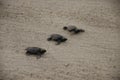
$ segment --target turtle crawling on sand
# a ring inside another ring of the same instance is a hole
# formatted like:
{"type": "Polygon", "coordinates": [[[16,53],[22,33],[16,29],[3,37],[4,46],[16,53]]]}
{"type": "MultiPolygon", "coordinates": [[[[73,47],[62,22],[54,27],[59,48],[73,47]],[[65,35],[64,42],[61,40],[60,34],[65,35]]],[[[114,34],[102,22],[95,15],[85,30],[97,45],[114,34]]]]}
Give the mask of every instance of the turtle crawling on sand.
{"type": "Polygon", "coordinates": [[[41,57],[46,51],[47,50],[37,47],[29,47],[24,50],[26,50],[26,54],[29,55],[35,55],[41,57]]]}
{"type": "Polygon", "coordinates": [[[63,36],[59,34],[53,34],[48,38],[46,39],[49,41],[54,41],[58,43],[55,45],[58,45],[62,42],[68,41],[66,40],[68,39],[63,36]]]}
{"type": "Polygon", "coordinates": [[[73,33],[76,34],[81,33],[79,32],[84,32],[86,31],[82,29],[78,29],[76,26],[72,25],[67,25],[69,26],[64,26],[63,29],[73,33]]]}

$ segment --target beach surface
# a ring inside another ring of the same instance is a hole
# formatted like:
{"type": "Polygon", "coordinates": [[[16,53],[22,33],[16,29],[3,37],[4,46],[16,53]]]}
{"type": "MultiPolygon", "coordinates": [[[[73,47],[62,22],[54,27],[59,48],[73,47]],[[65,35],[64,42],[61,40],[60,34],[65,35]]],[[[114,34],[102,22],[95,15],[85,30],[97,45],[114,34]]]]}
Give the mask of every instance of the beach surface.
{"type": "Polygon", "coordinates": [[[0,0],[0,80],[120,80],[120,0],[0,0]],[[47,49],[47,53],[37,60],[35,56],[27,56],[24,49],[28,47],[39,47],[47,49]],[[56,46],[54,42],[49,42],[46,40],[50,34],[55,34],[60,34],[68,38],[68,41],[56,46]],[[67,25],[74,25],[80,28],[85,30],[85,32],[77,35],[72,35],[61,28],[67,25]]]}

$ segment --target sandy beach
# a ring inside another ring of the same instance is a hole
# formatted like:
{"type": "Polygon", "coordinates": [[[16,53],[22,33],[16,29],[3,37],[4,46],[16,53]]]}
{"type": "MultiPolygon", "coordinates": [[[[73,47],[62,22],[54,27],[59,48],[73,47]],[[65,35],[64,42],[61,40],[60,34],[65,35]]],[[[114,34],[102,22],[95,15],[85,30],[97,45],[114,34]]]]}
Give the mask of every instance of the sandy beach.
{"type": "Polygon", "coordinates": [[[0,0],[0,80],[120,80],[120,0],[0,0]],[[25,48],[32,46],[39,47],[47,49],[47,53],[37,60],[35,56],[25,56],[25,48]],[[55,33],[60,34],[68,38],[68,41],[56,46],[54,42],[49,42],[46,40],[50,34],[54,34],[55,33]],[[85,30],[85,32],[77,35],[72,35],[61,28],[66,25],[74,25],[85,30]]]}

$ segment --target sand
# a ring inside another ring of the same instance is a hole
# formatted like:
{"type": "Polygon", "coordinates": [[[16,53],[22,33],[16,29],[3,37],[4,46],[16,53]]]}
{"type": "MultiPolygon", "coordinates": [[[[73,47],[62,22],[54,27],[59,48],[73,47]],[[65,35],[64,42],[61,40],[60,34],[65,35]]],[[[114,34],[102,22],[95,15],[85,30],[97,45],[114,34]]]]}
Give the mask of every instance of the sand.
{"type": "Polygon", "coordinates": [[[120,0],[0,0],[0,80],[120,80],[120,0]],[[24,48],[32,46],[39,47],[47,49],[47,53],[37,60],[35,56],[26,56],[24,48]],[[55,43],[46,41],[48,36],[53,33],[57,33],[62,35],[68,38],[67,42],[60,45],[55,45],[55,43]],[[66,25],[74,25],[80,28],[85,29],[85,32],[77,35],[72,35],[61,28],[66,25]]]}

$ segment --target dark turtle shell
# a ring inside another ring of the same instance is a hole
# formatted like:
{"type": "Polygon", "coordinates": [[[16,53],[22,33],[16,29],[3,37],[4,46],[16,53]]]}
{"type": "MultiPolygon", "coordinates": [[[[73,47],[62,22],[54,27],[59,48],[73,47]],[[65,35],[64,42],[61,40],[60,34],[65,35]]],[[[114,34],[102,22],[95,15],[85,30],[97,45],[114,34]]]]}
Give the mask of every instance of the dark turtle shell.
{"type": "Polygon", "coordinates": [[[54,41],[59,40],[65,37],[61,36],[63,35],[57,34],[53,34],[48,38],[48,42],[50,40],[56,40],[54,41]]]}
{"type": "Polygon", "coordinates": [[[62,35],[56,34],[52,34],[51,37],[53,40],[60,39],[64,38],[63,37],[62,35]]]}
{"type": "Polygon", "coordinates": [[[57,45],[61,43],[62,42],[68,41],[66,40],[68,39],[63,36],[59,34],[53,34],[46,40],[50,41],[54,41],[57,42],[57,45]]]}
{"type": "Polygon", "coordinates": [[[77,29],[77,27],[73,25],[70,25],[66,26],[62,29],[66,30],[65,29],[69,31],[73,31],[77,29]]]}
{"type": "Polygon", "coordinates": [[[29,47],[25,49],[27,54],[34,55],[41,55],[45,53],[46,51],[47,50],[37,47],[29,47]]]}
{"type": "Polygon", "coordinates": [[[68,26],[63,27],[63,29],[73,33],[76,34],[77,34],[81,32],[85,32],[86,31],[82,29],[78,29],[76,26],[72,25],[68,25],[68,26]]]}

